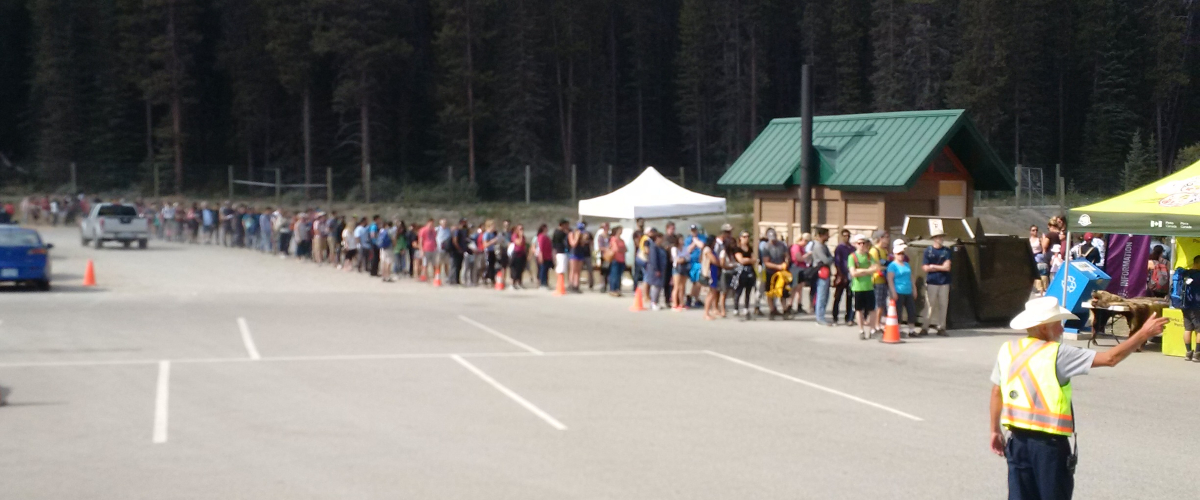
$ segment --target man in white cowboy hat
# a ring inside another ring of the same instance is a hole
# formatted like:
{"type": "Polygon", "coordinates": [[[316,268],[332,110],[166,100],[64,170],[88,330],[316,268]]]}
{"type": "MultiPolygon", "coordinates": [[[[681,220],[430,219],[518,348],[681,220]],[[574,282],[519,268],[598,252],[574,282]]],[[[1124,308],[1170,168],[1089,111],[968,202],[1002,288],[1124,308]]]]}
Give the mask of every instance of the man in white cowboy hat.
{"type": "Polygon", "coordinates": [[[1066,500],[1072,497],[1075,458],[1068,439],[1074,432],[1071,378],[1087,374],[1092,367],[1113,367],[1160,332],[1169,320],[1151,315],[1142,328],[1121,343],[1103,353],[1062,344],[1063,321],[1078,319],[1074,314],[1059,305],[1056,297],[1042,297],[1027,302],[1025,309],[1009,323],[1014,330],[1027,330],[1027,337],[1007,342],[1000,350],[991,377],[993,385],[990,404],[991,430],[990,447],[995,454],[1006,457],[1008,464],[1009,500],[1066,500]],[[1003,428],[1010,430],[1006,441],[1003,428]]]}

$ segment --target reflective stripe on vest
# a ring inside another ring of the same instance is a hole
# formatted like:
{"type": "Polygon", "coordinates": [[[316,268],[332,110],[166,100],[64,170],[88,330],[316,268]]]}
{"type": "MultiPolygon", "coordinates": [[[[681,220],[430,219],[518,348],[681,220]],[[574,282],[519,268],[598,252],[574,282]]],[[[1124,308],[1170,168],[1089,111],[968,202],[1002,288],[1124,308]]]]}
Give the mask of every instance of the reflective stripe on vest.
{"type": "Polygon", "coordinates": [[[1000,350],[998,357],[1001,374],[1003,404],[1001,423],[1008,427],[1070,436],[1073,432],[1073,418],[1071,408],[1071,385],[1060,386],[1057,379],[1056,364],[1059,344],[1030,337],[1007,342],[1000,350]]]}

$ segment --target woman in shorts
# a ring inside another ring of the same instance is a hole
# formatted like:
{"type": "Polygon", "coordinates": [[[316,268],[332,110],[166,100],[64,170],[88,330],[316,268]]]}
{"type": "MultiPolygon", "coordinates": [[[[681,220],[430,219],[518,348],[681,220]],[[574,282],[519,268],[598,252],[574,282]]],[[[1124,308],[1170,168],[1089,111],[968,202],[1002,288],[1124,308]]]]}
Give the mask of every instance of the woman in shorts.
{"type": "Polygon", "coordinates": [[[708,277],[702,280],[707,284],[708,290],[704,303],[704,320],[713,320],[717,315],[716,303],[719,292],[721,269],[717,255],[714,252],[716,237],[706,239],[702,251],[701,264],[707,268],[708,273],[708,277]]]}
{"type": "Polygon", "coordinates": [[[668,244],[671,248],[670,257],[673,265],[671,302],[672,310],[677,312],[685,310],[685,303],[684,298],[686,293],[690,264],[688,261],[688,256],[683,247],[684,239],[676,235],[670,235],[667,240],[668,244]]]}
{"type": "Polygon", "coordinates": [[[580,279],[584,261],[590,258],[591,252],[590,243],[585,230],[586,226],[583,222],[579,222],[574,230],[568,235],[569,255],[568,280],[570,291],[577,293],[581,293],[580,286],[580,279]]]}

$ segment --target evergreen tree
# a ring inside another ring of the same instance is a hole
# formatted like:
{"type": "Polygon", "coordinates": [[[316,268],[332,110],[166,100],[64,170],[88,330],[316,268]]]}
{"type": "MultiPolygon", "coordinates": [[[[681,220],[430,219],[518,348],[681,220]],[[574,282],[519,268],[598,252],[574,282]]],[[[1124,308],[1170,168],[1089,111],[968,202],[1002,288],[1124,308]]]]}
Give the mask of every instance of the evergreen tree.
{"type": "Polygon", "coordinates": [[[906,14],[903,7],[908,3],[904,0],[874,0],[872,7],[872,24],[871,35],[874,52],[874,71],[871,76],[875,111],[895,111],[903,109],[907,103],[906,92],[907,81],[903,65],[904,56],[907,51],[904,42],[907,31],[906,14]]]}
{"type": "Polygon", "coordinates": [[[1173,155],[1175,162],[1173,165],[1173,170],[1177,170],[1189,167],[1200,160],[1200,142],[1197,142],[1181,149],[1173,155]]]}
{"type": "Polygon", "coordinates": [[[715,73],[710,57],[716,50],[711,36],[712,20],[711,0],[683,0],[679,22],[680,48],[676,59],[677,71],[676,84],[678,91],[677,109],[679,114],[681,129],[684,139],[683,150],[691,156],[690,160],[696,171],[697,178],[702,180],[705,154],[709,146],[708,131],[711,109],[711,84],[715,73]]]}
{"type": "Polygon", "coordinates": [[[74,69],[74,52],[81,42],[72,39],[75,25],[80,22],[72,1],[64,0],[36,0],[31,3],[32,20],[35,27],[33,89],[32,97],[37,123],[37,157],[43,165],[43,174],[58,183],[66,180],[68,162],[77,156],[82,133],[81,126],[81,90],[74,69]]]}
{"type": "Polygon", "coordinates": [[[870,0],[838,0],[833,2],[830,28],[835,69],[835,98],[838,113],[859,113],[868,111],[870,100],[868,89],[871,70],[870,38],[868,36],[868,27],[870,20],[870,0]]]}
{"type": "Polygon", "coordinates": [[[25,156],[28,148],[26,138],[28,131],[27,122],[30,118],[28,111],[31,74],[31,20],[28,8],[32,2],[25,0],[0,0],[0,68],[5,68],[0,74],[0,116],[9,118],[0,121],[0,171],[6,171],[9,163],[25,156]]]}
{"type": "Polygon", "coordinates": [[[357,111],[358,133],[343,142],[358,144],[362,185],[366,198],[370,198],[371,133],[372,128],[371,111],[374,95],[378,90],[385,75],[412,50],[398,28],[397,21],[404,13],[402,0],[368,0],[352,3],[336,0],[312,0],[314,22],[313,47],[316,52],[333,58],[337,65],[337,79],[333,99],[338,112],[357,111]]]}
{"type": "Polygon", "coordinates": [[[142,4],[151,26],[158,26],[149,40],[147,58],[150,65],[150,70],[143,85],[156,103],[165,105],[169,111],[169,121],[156,127],[155,138],[158,144],[170,144],[169,148],[160,148],[157,155],[161,159],[170,159],[173,165],[173,192],[179,195],[182,191],[184,176],[184,150],[186,138],[184,128],[184,107],[188,103],[192,85],[191,71],[194,60],[194,50],[201,36],[196,27],[199,10],[196,0],[147,0],[142,4]]]}
{"type": "Polygon", "coordinates": [[[439,78],[436,94],[441,104],[438,114],[439,125],[442,131],[444,146],[443,158],[453,164],[466,163],[469,183],[476,184],[477,152],[477,137],[479,120],[487,114],[487,104],[482,98],[481,87],[490,82],[491,74],[483,69],[477,60],[480,46],[492,37],[483,22],[485,15],[493,5],[490,0],[437,0],[435,12],[439,17],[441,28],[437,31],[434,45],[436,49],[439,71],[439,78]]]}
{"type": "Polygon", "coordinates": [[[500,190],[514,195],[523,191],[523,166],[530,166],[536,177],[543,180],[548,177],[542,142],[540,135],[544,128],[544,116],[548,103],[542,79],[543,68],[539,57],[540,38],[537,29],[544,22],[534,0],[513,0],[508,4],[510,8],[505,14],[503,34],[500,41],[501,63],[497,72],[499,110],[497,116],[500,126],[496,140],[496,159],[502,173],[496,179],[507,182],[500,190]]]}
{"type": "Polygon", "coordinates": [[[373,160],[376,175],[400,174],[404,179],[442,179],[447,165],[467,173],[485,195],[520,198],[523,165],[533,166],[547,193],[564,194],[573,164],[578,166],[581,193],[603,186],[608,163],[618,183],[646,165],[687,166],[688,179],[710,181],[735,159],[771,118],[799,115],[801,65],[811,63],[817,114],[965,107],[1003,160],[1038,167],[1059,163],[1088,190],[1103,187],[1083,179],[1123,177],[1135,128],[1155,141],[1152,149],[1165,173],[1181,146],[1200,139],[1200,129],[1187,120],[1200,100],[1194,44],[1200,21],[1200,2],[1171,0],[617,0],[56,0],[0,0],[0,116],[0,169],[13,162],[42,160],[38,175],[49,186],[64,184],[69,163],[76,162],[85,187],[117,186],[133,178],[148,186],[150,169],[133,163],[173,162],[176,187],[202,188],[223,182],[224,165],[245,162],[256,168],[302,162],[305,181],[312,182],[315,157],[339,165],[358,163],[363,181],[373,160]]]}
{"type": "Polygon", "coordinates": [[[229,76],[232,93],[232,115],[237,126],[237,136],[246,154],[248,171],[253,171],[255,163],[252,159],[258,155],[264,172],[272,168],[273,149],[272,120],[274,97],[280,93],[276,83],[277,79],[273,60],[267,50],[268,36],[265,30],[266,14],[262,3],[239,0],[223,0],[222,19],[224,36],[219,47],[218,64],[229,76]],[[260,153],[255,154],[256,144],[261,146],[260,153]]]}
{"type": "Polygon", "coordinates": [[[272,60],[279,83],[292,95],[300,98],[301,122],[300,126],[303,148],[304,184],[312,184],[313,161],[312,156],[312,99],[313,77],[317,63],[317,56],[313,48],[314,14],[311,0],[257,0],[259,7],[265,14],[265,48],[272,60]]]}
{"type": "Polygon", "coordinates": [[[1151,96],[1154,107],[1154,120],[1158,141],[1155,145],[1155,151],[1159,157],[1158,172],[1160,176],[1166,173],[1166,168],[1173,163],[1173,155],[1177,146],[1183,118],[1185,90],[1196,72],[1194,50],[1188,50],[1189,41],[1184,39],[1189,31],[1189,21],[1200,16],[1200,2],[1181,2],[1173,0],[1149,0],[1142,11],[1143,24],[1146,28],[1148,51],[1154,56],[1147,73],[1147,78],[1152,86],[1151,96]]]}
{"type": "Polygon", "coordinates": [[[1132,132],[1139,120],[1133,110],[1135,102],[1134,88],[1136,83],[1132,68],[1136,51],[1131,39],[1130,13],[1122,0],[1109,0],[1105,12],[1107,30],[1110,34],[1099,47],[1092,95],[1085,126],[1085,147],[1084,158],[1090,174],[1103,178],[1118,178],[1121,174],[1132,132]]]}
{"type": "Polygon", "coordinates": [[[1006,90],[1008,83],[1008,50],[1004,43],[1004,27],[1001,21],[1007,2],[1000,0],[975,0],[962,2],[960,6],[961,52],[957,55],[951,78],[947,85],[947,102],[951,107],[968,109],[981,132],[990,139],[995,138],[1009,115],[1008,96],[1006,90]]]}
{"type": "Polygon", "coordinates": [[[1157,156],[1154,151],[1154,141],[1152,136],[1149,142],[1143,141],[1141,131],[1137,129],[1132,136],[1128,154],[1125,160],[1122,178],[1124,190],[1129,191],[1150,183],[1157,179],[1157,156]]]}

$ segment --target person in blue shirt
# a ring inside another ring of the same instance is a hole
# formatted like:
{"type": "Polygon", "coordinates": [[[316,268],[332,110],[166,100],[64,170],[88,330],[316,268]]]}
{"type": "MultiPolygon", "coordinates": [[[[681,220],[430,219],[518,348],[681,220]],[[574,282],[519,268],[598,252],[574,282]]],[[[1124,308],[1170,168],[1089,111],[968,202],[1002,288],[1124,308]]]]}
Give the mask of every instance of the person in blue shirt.
{"type": "Polygon", "coordinates": [[[258,217],[258,227],[260,232],[258,250],[267,253],[271,252],[272,239],[271,207],[267,207],[258,217]]]}
{"type": "Polygon", "coordinates": [[[896,239],[893,244],[892,249],[894,260],[888,264],[886,276],[888,283],[890,297],[896,304],[898,319],[900,314],[904,313],[903,323],[905,327],[904,335],[911,336],[918,322],[916,314],[916,308],[913,290],[911,266],[908,262],[908,258],[905,252],[907,245],[902,239],[896,239]]]}
{"type": "MultiPolygon", "coordinates": [[[[213,242],[214,232],[216,220],[216,215],[214,211],[208,207],[208,202],[201,202],[201,209],[202,240],[204,244],[212,244],[213,242]]],[[[0,217],[4,217],[1,213],[0,217]]]]}
{"type": "Polygon", "coordinates": [[[948,336],[945,330],[951,281],[951,250],[943,246],[944,234],[936,234],[932,236],[933,245],[925,250],[923,257],[922,268],[926,273],[926,296],[927,308],[925,322],[917,336],[926,336],[931,328],[936,331],[937,336],[948,336]]]}
{"type": "Polygon", "coordinates": [[[260,233],[258,223],[258,215],[255,210],[251,209],[242,217],[246,235],[246,248],[254,249],[257,248],[260,233]]]}
{"type": "Polygon", "coordinates": [[[692,224],[690,227],[690,235],[686,237],[684,243],[685,249],[689,254],[690,269],[689,270],[689,278],[692,283],[692,289],[689,295],[688,294],[686,307],[690,308],[695,307],[701,307],[700,297],[701,283],[703,282],[700,257],[707,240],[707,236],[701,233],[698,225],[692,224]]]}

